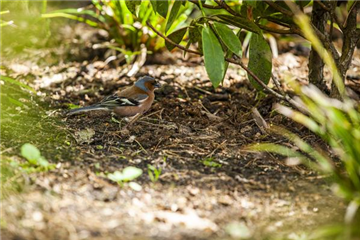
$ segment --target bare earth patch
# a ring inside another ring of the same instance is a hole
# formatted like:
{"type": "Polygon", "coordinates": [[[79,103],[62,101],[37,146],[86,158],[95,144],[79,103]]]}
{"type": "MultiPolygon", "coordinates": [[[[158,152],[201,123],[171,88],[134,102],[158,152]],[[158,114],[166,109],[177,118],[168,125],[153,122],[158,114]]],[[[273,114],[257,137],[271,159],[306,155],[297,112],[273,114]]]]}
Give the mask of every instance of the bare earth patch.
{"type": "MultiPolygon", "coordinates": [[[[300,166],[287,166],[284,159],[270,154],[250,153],[242,149],[249,144],[268,141],[285,142],[281,137],[267,135],[258,128],[251,114],[251,108],[256,107],[267,123],[284,126],[315,144],[323,144],[303,128],[290,122],[272,111],[272,105],[277,100],[270,97],[255,99],[255,93],[245,80],[245,74],[237,68],[232,69],[223,87],[214,90],[207,79],[204,69],[195,62],[186,63],[178,62],[173,65],[145,65],[138,75],[149,74],[159,79],[163,86],[156,94],[156,101],[151,110],[131,127],[128,132],[122,132],[120,124],[108,113],[100,112],[68,117],[64,115],[68,103],[87,105],[95,102],[117,90],[131,84],[137,78],[118,77],[119,71],[100,62],[88,63],[70,63],[48,74],[39,75],[34,85],[47,87],[48,100],[61,118],[73,139],[69,148],[59,147],[59,151],[69,151],[69,157],[60,160],[55,170],[34,175],[30,180],[34,183],[25,193],[10,196],[2,202],[2,217],[6,223],[2,228],[2,239],[225,239],[240,238],[267,239],[315,229],[322,224],[341,220],[346,205],[332,193],[326,178],[300,166]],[[103,176],[108,173],[120,170],[127,166],[134,166],[143,169],[144,173],[136,181],[142,186],[142,190],[137,192],[128,187],[122,188],[103,176]],[[158,182],[152,183],[147,173],[148,163],[163,170],[158,182]],[[83,130],[91,133],[88,138],[79,135],[83,130]]],[[[304,74],[304,59],[292,57],[300,62],[289,68],[304,74]]],[[[287,56],[280,56],[279,60],[289,62],[287,56]]],[[[285,62],[279,62],[279,68],[287,66],[285,62]]]]}

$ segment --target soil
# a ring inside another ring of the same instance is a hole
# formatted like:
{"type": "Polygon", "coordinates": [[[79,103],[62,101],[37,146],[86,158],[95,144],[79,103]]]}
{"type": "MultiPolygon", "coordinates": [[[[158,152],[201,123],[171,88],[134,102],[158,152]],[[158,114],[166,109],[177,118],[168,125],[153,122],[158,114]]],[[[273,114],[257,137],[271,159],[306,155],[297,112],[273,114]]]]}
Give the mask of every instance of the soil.
{"type": "MultiPolygon", "coordinates": [[[[55,157],[43,149],[45,157],[56,165],[56,169],[31,175],[28,189],[22,193],[9,196],[2,201],[2,239],[246,239],[267,239],[292,238],[306,232],[315,230],[324,224],[339,222],[343,217],[346,204],[334,195],[327,178],[299,165],[289,166],[283,157],[266,153],[249,152],[245,147],[260,142],[273,142],[291,145],[279,136],[269,134],[258,126],[251,112],[255,107],[267,123],[284,127],[298,134],[315,146],[319,145],[325,147],[321,141],[305,129],[274,112],[272,106],[279,100],[257,94],[248,83],[245,73],[240,69],[232,66],[222,87],[212,89],[200,59],[189,55],[186,61],[175,57],[172,65],[147,64],[133,77],[119,76],[120,69],[100,60],[62,63],[53,66],[37,75],[33,71],[16,75],[24,78],[30,74],[37,80],[31,84],[46,95],[45,100],[68,133],[68,146],[58,145],[55,150],[69,155],[55,157]],[[68,117],[66,113],[69,104],[90,105],[121,88],[130,86],[139,76],[150,75],[156,77],[163,86],[156,92],[156,99],[150,111],[125,130],[126,121],[106,112],[96,112],[68,117]],[[106,174],[121,170],[128,166],[134,166],[143,170],[143,174],[135,180],[143,188],[136,192],[126,184],[122,186],[106,178],[106,174]],[[158,180],[153,182],[149,179],[148,164],[162,170],[158,180]]],[[[289,53],[283,53],[274,61],[275,71],[280,76],[290,69],[301,80],[306,78],[306,58],[289,53]]]]}

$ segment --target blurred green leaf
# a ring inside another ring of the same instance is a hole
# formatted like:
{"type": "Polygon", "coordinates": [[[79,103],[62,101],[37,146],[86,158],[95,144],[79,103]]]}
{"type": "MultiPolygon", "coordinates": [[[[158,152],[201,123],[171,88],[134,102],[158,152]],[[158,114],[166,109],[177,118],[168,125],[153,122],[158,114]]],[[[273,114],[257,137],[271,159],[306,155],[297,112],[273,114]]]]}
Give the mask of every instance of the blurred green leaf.
{"type": "Polygon", "coordinates": [[[64,13],[78,15],[87,15],[99,20],[99,21],[104,22],[106,22],[106,20],[104,16],[92,10],[80,8],[76,9],[73,8],[69,9],[62,9],[53,11],[49,13],[41,15],[44,17],[44,15],[47,16],[51,16],[51,14],[60,13],[64,13]]]}
{"type": "Polygon", "coordinates": [[[123,174],[126,180],[132,180],[138,177],[142,174],[142,170],[138,168],[130,166],[128,167],[127,167],[123,170],[123,174]]]}
{"type": "Polygon", "coordinates": [[[155,13],[157,12],[157,0],[150,0],[152,7],[155,13]]]}
{"type": "Polygon", "coordinates": [[[202,40],[204,57],[205,67],[211,82],[215,88],[219,86],[224,76],[225,72],[225,64],[224,53],[220,44],[216,36],[210,27],[204,27],[202,31],[202,40]]]}
{"type": "MultiPolygon", "coordinates": [[[[267,85],[269,81],[272,73],[272,55],[270,47],[266,41],[261,34],[252,34],[250,41],[249,59],[248,68],[259,77],[261,81],[263,81],[267,85]]],[[[262,88],[248,73],[248,77],[253,86],[259,90],[262,90],[262,88]]]]}
{"type": "Polygon", "coordinates": [[[124,182],[130,181],[138,177],[142,174],[142,170],[138,168],[130,166],[128,167],[126,167],[121,173],[120,171],[116,171],[113,173],[107,175],[107,177],[111,180],[119,183],[124,182]]]}
{"type": "Polygon", "coordinates": [[[213,25],[218,35],[222,41],[229,49],[232,52],[238,56],[241,56],[242,48],[241,43],[239,39],[231,29],[227,26],[225,24],[214,22],[214,24],[213,25]]]}
{"type": "Polygon", "coordinates": [[[169,15],[166,26],[165,31],[166,34],[177,17],[178,14],[181,6],[182,2],[181,0],[175,0],[175,1],[171,9],[170,15],[169,15]]]}
{"type": "MultiPolygon", "coordinates": [[[[175,42],[175,43],[179,44],[182,40],[187,31],[187,27],[183,27],[185,28],[181,28],[173,32],[169,35],[168,34],[168,38],[175,42]]],[[[168,42],[164,43],[169,51],[173,50],[176,46],[168,42]]]]}
{"type": "Polygon", "coordinates": [[[132,0],[130,1],[125,1],[126,5],[128,9],[132,14],[136,16],[136,7],[141,4],[141,0],[132,0]]]}
{"type": "Polygon", "coordinates": [[[245,4],[254,8],[256,8],[257,4],[258,1],[251,1],[247,0],[242,2],[244,3],[242,4],[245,4]]]}
{"type": "Polygon", "coordinates": [[[16,80],[9,77],[4,76],[0,76],[0,79],[6,82],[11,83],[26,89],[34,93],[36,93],[36,91],[31,87],[16,80]]]}
{"type": "Polygon", "coordinates": [[[94,21],[81,17],[70,14],[58,12],[53,12],[55,13],[49,13],[40,15],[44,18],[49,18],[62,17],[70,19],[80,21],[78,22],[83,22],[89,25],[90,26],[94,27],[98,27],[98,23],[94,21]]]}
{"type": "Polygon", "coordinates": [[[139,184],[135,182],[129,182],[129,184],[128,184],[130,188],[131,188],[135,191],[141,191],[142,190],[142,186],[139,184]]]}
{"type": "Polygon", "coordinates": [[[27,143],[21,147],[21,155],[25,158],[31,163],[33,164],[37,164],[38,160],[41,156],[41,154],[37,147],[34,146],[34,145],[27,143]]]}

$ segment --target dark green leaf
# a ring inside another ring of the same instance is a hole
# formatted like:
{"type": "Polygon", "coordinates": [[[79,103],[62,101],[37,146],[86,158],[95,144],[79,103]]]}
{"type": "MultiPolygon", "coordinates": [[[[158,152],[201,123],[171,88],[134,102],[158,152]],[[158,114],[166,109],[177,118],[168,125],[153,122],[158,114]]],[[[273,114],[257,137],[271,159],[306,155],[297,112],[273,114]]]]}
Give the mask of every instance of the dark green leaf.
{"type": "MultiPolygon", "coordinates": [[[[249,60],[248,68],[266,84],[268,84],[271,76],[272,68],[272,55],[271,50],[268,44],[261,34],[252,34],[250,41],[249,60]]],[[[263,88],[248,74],[248,78],[255,88],[260,90],[263,88]]]]}
{"type": "Polygon", "coordinates": [[[204,57],[205,65],[206,70],[211,81],[214,87],[218,87],[222,80],[224,76],[225,72],[225,64],[224,53],[222,49],[221,45],[216,36],[209,26],[202,29],[202,40],[204,57]]]}
{"type": "Polygon", "coordinates": [[[136,6],[140,5],[141,4],[141,0],[134,0],[130,1],[125,1],[125,3],[129,11],[134,15],[136,15],[136,6]]]}
{"type": "Polygon", "coordinates": [[[241,43],[239,39],[231,29],[227,26],[225,24],[214,22],[214,24],[213,25],[218,35],[222,41],[230,51],[239,56],[241,55],[242,48],[241,43]]]}
{"type": "MultiPolygon", "coordinates": [[[[187,27],[176,30],[169,35],[168,34],[168,38],[175,42],[175,43],[179,44],[183,38],[186,33],[187,29],[187,27]]],[[[166,41],[165,44],[167,48],[169,51],[173,50],[176,46],[166,41]]]]}
{"type": "Polygon", "coordinates": [[[168,11],[169,5],[168,0],[159,0],[161,1],[157,1],[156,6],[157,4],[157,10],[156,10],[162,17],[166,18],[168,11]]]}
{"type": "Polygon", "coordinates": [[[175,1],[171,9],[171,11],[169,17],[167,21],[165,32],[166,34],[177,17],[179,11],[181,6],[182,1],[180,0],[175,0],[175,1]]]}
{"type": "Polygon", "coordinates": [[[202,54],[203,54],[202,47],[202,41],[201,30],[201,26],[198,25],[199,19],[196,19],[191,22],[189,29],[189,42],[192,43],[198,43],[198,51],[202,54]]]}
{"type": "Polygon", "coordinates": [[[242,2],[244,3],[242,4],[245,4],[254,8],[257,6],[257,2],[259,1],[251,1],[247,0],[242,2]]]}
{"type": "Polygon", "coordinates": [[[201,31],[199,26],[190,26],[189,29],[189,39],[191,43],[195,43],[201,41],[201,31]]]}
{"type": "Polygon", "coordinates": [[[219,22],[220,22],[234,26],[245,29],[252,32],[259,33],[262,31],[260,29],[254,22],[242,17],[233,16],[220,14],[221,15],[216,15],[211,18],[219,22]]]}
{"type": "Polygon", "coordinates": [[[150,0],[152,7],[155,13],[157,12],[157,1],[155,0],[150,0]]]}

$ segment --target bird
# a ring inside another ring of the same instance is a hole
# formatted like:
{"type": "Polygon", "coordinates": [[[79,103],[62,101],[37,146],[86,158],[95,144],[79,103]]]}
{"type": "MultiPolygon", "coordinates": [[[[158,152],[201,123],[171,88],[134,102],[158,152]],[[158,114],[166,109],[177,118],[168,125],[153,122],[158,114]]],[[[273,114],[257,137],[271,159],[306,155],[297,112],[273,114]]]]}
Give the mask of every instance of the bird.
{"type": "Polygon", "coordinates": [[[145,76],[140,78],[132,86],[118,92],[112,95],[105,97],[103,100],[96,104],[80,108],[70,110],[67,115],[72,115],[91,111],[100,110],[113,111],[118,117],[135,117],[130,121],[133,122],[144,113],[149,110],[154,100],[155,96],[154,90],[161,87],[160,83],[157,82],[155,78],[149,76],[145,76]]]}

